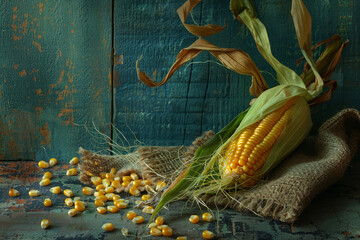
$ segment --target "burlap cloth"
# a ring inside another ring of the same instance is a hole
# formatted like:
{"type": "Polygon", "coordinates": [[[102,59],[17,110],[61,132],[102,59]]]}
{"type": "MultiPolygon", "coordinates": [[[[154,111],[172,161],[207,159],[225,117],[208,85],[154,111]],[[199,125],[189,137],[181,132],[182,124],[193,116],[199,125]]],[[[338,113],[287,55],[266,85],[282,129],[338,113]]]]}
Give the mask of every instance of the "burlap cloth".
{"type": "MultiPolygon", "coordinates": [[[[262,182],[256,187],[247,191],[229,193],[232,199],[221,194],[206,196],[203,199],[207,205],[225,206],[239,211],[246,210],[261,216],[271,218],[290,223],[295,222],[299,216],[310,203],[315,196],[339,180],[344,174],[347,167],[357,151],[359,145],[360,127],[360,112],[355,109],[344,109],[324,123],[318,130],[317,135],[307,137],[303,144],[285,160],[262,182]]],[[[195,140],[192,146],[156,147],[141,147],[133,153],[121,155],[102,155],[80,148],[79,153],[83,155],[80,165],[81,170],[80,179],[83,183],[90,184],[90,175],[97,175],[101,172],[109,171],[113,167],[120,169],[117,175],[126,175],[132,172],[136,172],[144,178],[150,178],[153,182],[164,180],[169,184],[191,161],[194,151],[214,134],[210,131],[195,140]]],[[[117,189],[120,191],[125,189],[117,189]]]]}

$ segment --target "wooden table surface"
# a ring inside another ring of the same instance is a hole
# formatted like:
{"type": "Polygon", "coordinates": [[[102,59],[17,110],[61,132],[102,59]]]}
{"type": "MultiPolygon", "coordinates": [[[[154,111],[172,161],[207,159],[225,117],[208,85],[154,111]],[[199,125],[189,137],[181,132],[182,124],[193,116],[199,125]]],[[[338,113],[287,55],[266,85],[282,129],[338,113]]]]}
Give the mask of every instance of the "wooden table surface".
{"type": "MultiPolygon", "coordinates": [[[[61,163],[46,170],[52,172],[53,178],[50,186],[40,187],[39,183],[44,171],[38,167],[35,161],[0,161],[0,239],[124,239],[120,231],[122,227],[128,228],[130,235],[127,239],[162,239],[149,236],[146,224],[136,225],[126,218],[126,212],[134,207],[134,198],[124,193],[120,196],[130,199],[130,207],[126,210],[121,210],[117,213],[108,213],[102,216],[96,212],[92,196],[84,196],[81,192],[82,185],[76,176],[70,177],[65,175],[67,169],[70,168],[69,164],[61,163]],[[74,191],[75,196],[80,196],[87,204],[86,212],[72,218],[67,215],[68,208],[64,203],[65,196],[61,194],[57,195],[51,194],[48,190],[54,186],[59,186],[63,189],[68,188],[74,191]],[[110,233],[104,232],[101,227],[105,222],[113,222],[116,231],[110,233]],[[46,230],[41,229],[40,223],[45,217],[51,221],[51,227],[46,230]],[[27,192],[31,189],[39,189],[43,195],[38,197],[29,197],[27,192]],[[8,197],[9,188],[16,188],[22,194],[18,197],[8,197]],[[46,197],[50,197],[54,203],[51,207],[45,207],[42,202],[46,197]]],[[[201,231],[208,229],[217,233],[217,239],[339,239],[353,239],[360,238],[360,189],[359,185],[360,177],[360,162],[357,157],[352,162],[343,178],[316,198],[301,216],[298,222],[292,225],[269,219],[265,219],[250,213],[238,212],[228,209],[214,212],[219,216],[218,221],[207,223],[192,224],[187,220],[190,214],[201,214],[202,210],[195,207],[185,207],[184,202],[177,202],[170,205],[168,210],[162,210],[161,215],[165,217],[165,222],[174,229],[174,240],[177,236],[186,235],[190,239],[201,239],[201,231]]],[[[145,222],[149,220],[150,215],[144,214],[145,222]]],[[[134,210],[140,215],[140,209],[134,210]]]]}

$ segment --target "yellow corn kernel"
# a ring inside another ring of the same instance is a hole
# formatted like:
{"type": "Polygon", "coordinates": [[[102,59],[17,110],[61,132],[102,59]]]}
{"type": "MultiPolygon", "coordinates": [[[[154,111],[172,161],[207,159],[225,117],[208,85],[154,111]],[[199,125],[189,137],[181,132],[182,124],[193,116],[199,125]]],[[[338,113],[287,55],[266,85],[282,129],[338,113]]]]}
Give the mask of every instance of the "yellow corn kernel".
{"type": "Polygon", "coordinates": [[[119,180],[114,180],[111,184],[112,187],[115,188],[120,188],[121,186],[121,184],[119,180]]]}
{"type": "Polygon", "coordinates": [[[75,208],[76,210],[81,212],[84,211],[85,211],[85,203],[82,201],[76,201],[75,204],[75,208]]]}
{"type": "Polygon", "coordinates": [[[146,194],[145,194],[141,196],[141,200],[143,201],[147,201],[147,200],[151,199],[151,196],[146,194]]]}
{"type": "Polygon", "coordinates": [[[78,174],[78,173],[76,168],[70,168],[72,169],[68,169],[66,173],[67,176],[74,176],[78,174]]]}
{"type": "Polygon", "coordinates": [[[121,184],[122,187],[127,187],[130,183],[131,182],[125,181],[124,180],[121,184]]]}
{"type": "Polygon", "coordinates": [[[48,178],[44,178],[46,179],[42,179],[39,184],[41,186],[46,186],[50,184],[51,182],[52,181],[48,178]]]}
{"type": "Polygon", "coordinates": [[[74,203],[72,199],[70,198],[66,198],[65,200],[65,204],[69,207],[73,206],[74,203]]]}
{"type": "Polygon", "coordinates": [[[156,191],[158,191],[162,189],[166,186],[166,183],[162,181],[159,181],[156,185],[156,191]]]}
{"type": "Polygon", "coordinates": [[[154,208],[151,206],[147,206],[143,208],[142,211],[143,213],[152,214],[154,212],[154,208]]]}
{"type": "Polygon", "coordinates": [[[82,189],[82,193],[85,195],[90,196],[88,195],[93,195],[94,193],[94,189],[90,187],[83,187],[82,189]]]}
{"type": "Polygon", "coordinates": [[[131,220],[137,216],[137,214],[133,211],[128,211],[126,215],[127,218],[131,220]]]}
{"type": "Polygon", "coordinates": [[[113,193],[115,191],[114,187],[110,186],[108,187],[106,187],[105,190],[106,193],[113,193]]]}
{"type": "Polygon", "coordinates": [[[199,221],[199,216],[197,215],[191,215],[189,219],[190,222],[194,224],[198,223],[199,221]]]}
{"type": "Polygon", "coordinates": [[[136,205],[138,205],[142,203],[142,201],[140,200],[136,200],[134,201],[136,205]]]}
{"type": "Polygon", "coordinates": [[[117,169],[115,168],[111,168],[110,173],[112,173],[114,176],[117,172],[117,169]]]}
{"type": "Polygon", "coordinates": [[[106,173],[105,176],[106,179],[112,179],[116,176],[114,174],[110,173],[106,173]]]}
{"type": "Polygon", "coordinates": [[[158,225],[157,228],[161,230],[166,227],[168,227],[168,225],[163,225],[165,224],[161,225],[158,225]]]}
{"type": "Polygon", "coordinates": [[[162,236],[162,231],[154,227],[153,226],[150,230],[150,235],[155,236],[162,236]]]}
{"type": "Polygon", "coordinates": [[[140,194],[140,192],[138,188],[134,186],[132,186],[129,191],[130,194],[134,196],[139,196],[140,194]]]}
{"type": "Polygon", "coordinates": [[[134,180],[130,183],[132,183],[132,186],[138,187],[141,186],[142,182],[142,179],[137,179],[139,180],[134,180]]]}
{"type": "Polygon", "coordinates": [[[158,216],[155,220],[156,225],[159,225],[157,226],[162,225],[163,225],[164,221],[164,218],[162,216],[158,216]]]}
{"type": "Polygon", "coordinates": [[[13,197],[20,196],[20,194],[18,190],[14,189],[10,189],[9,192],[9,196],[13,197]]]}
{"type": "Polygon", "coordinates": [[[63,192],[64,195],[68,197],[73,197],[74,194],[73,193],[70,189],[65,189],[63,192]]]}
{"type": "Polygon", "coordinates": [[[46,162],[42,160],[38,162],[38,166],[41,168],[48,168],[49,167],[49,163],[46,162]]]}
{"type": "Polygon", "coordinates": [[[177,240],[187,240],[187,237],[185,236],[180,236],[175,239],[177,240]]]}
{"type": "Polygon", "coordinates": [[[122,182],[130,182],[132,180],[130,176],[123,176],[122,178],[122,182]]]}
{"type": "Polygon", "coordinates": [[[138,180],[139,178],[137,174],[135,173],[131,173],[130,176],[132,180],[138,180]]]}
{"type": "Polygon", "coordinates": [[[44,201],[44,206],[48,207],[52,205],[52,202],[50,198],[46,198],[44,201]]]}
{"type": "Polygon", "coordinates": [[[106,193],[105,195],[107,198],[107,200],[111,201],[113,198],[115,194],[113,193],[106,193]]]}
{"type": "Polygon", "coordinates": [[[71,217],[73,217],[77,215],[78,213],[79,212],[75,209],[71,209],[68,211],[68,215],[71,217]]]}
{"type": "Polygon", "coordinates": [[[115,193],[112,199],[114,201],[121,199],[120,195],[116,194],[115,193]]]}
{"type": "Polygon", "coordinates": [[[104,203],[108,201],[107,197],[105,195],[101,195],[101,196],[96,197],[96,199],[99,199],[104,202],[104,203]]]}
{"type": "Polygon", "coordinates": [[[120,183],[122,178],[118,176],[114,178],[114,181],[119,181],[120,183]]]}
{"type": "Polygon", "coordinates": [[[105,188],[111,186],[111,182],[110,179],[102,179],[102,184],[103,184],[105,188]]]}
{"type": "Polygon", "coordinates": [[[36,190],[30,190],[29,192],[29,196],[32,197],[40,196],[41,195],[40,191],[36,190]]]}
{"type": "Polygon", "coordinates": [[[205,212],[202,216],[202,219],[207,222],[210,222],[214,220],[214,216],[210,213],[209,212],[205,212]]]}
{"type": "Polygon", "coordinates": [[[51,172],[45,172],[42,178],[43,179],[47,178],[51,179],[52,177],[52,176],[51,172]]]}
{"type": "Polygon", "coordinates": [[[62,190],[61,189],[59,186],[54,187],[50,188],[50,190],[49,191],[54,194],[60,194],[62,190]]]}
{"type": "Polygon", "coordinates": [[[122,228],[121,231],[123,236],[127,237],[129,234],[128,233],[128,229],[126,228],[122,228]]]}
{"type": "Polygon", "coordinates": [[[144,186],[149,185],[151,185],[151,181],[148,179],[146,179],[142,181],[142,185],[144,186]]]}
{"type": "Polygon", "coordinates": [[[214,239],[216,235],[212,232],[207,230],[204,230],[202,234],[202,237],[205,239],[214,239]]]}
{"type": "Polygon", "coordinates": [[[124,201],[117,201],[113,204],[115,204],[117,208],[121,209],[125,209],[128,208],[128,203],[124,201]]]}
{"type": "Polygon", "coordinates": [[[97,207],[102,207],[106,204],[100,199],[95,199],[94,201],[94,205],[97,207]]]}
{"type": "Polygon", "coordinates": [[[55,158],[51,158],[49,161],[49,165],[52,166],[56,165],[57,163],[57,159],[55,158]]]}
{"type": "Polygon", "coordinates": [[[104,207],[98,207],[97,206],[96,211],[101,214],[105,214],[106,212],[106,208],[104,207]]]}
{"type": "Polygon", "coordinates": [[[77,165],[79,162],[79,161],[78,157],[74,157],[68,162],[73,165],[77,165]]]}
{"type": "Polygon", "coordinates": [[[114,227],[112,223],[106,223],[102,225],[102,229],[106,231],[110,232],[114,230],[114,227]]]}
{"type": "Polygon", "coordinates": [[[91,176],[91,182],[96,186],[100,185],[102,183],[102,179],[101,178],[97,176],[93,176],[92,178],[91,176]]]}
{"type": "Polygon", "coordinates": [[[96,186],[96,191],[98,191],[106,188],[105,187],[103,184],[100,184],[96,186]]]}
{"type": "Polygon", "coordinates": [[[153,228],[157,228],[158,225],[154,222],[152,224],[151,222],[148,226],[148,228],[151,228],[149,229],[153,228]]]}
{"type": "Polygon", "coordinates": [[[118,208],[115,206],[107,206],[107,211],[114,213],[118,212],[118,208]]]}
{"type": "Polygon", "coordinates": [[[165,227],[160,231],[162,231],[162,235],[168,237],[173,235],[173,229],[169,227],[165,227]]]}
{"type": "Polygon", "coordinates": [[[97,197],[105,195],[105,191],[100,191],[98,192],[94,192],[93,196],[94,194],[94,197],[97,197]]]}
{"type": "Polygon", "coordinates": [[[140,224],[144,222],[144,218],[141,216],[137,216],[133,218],[132,221],[132,222],[136,224],[140,224]]]}
{"type": "Polygon", "coordinates": [[[102,179],[106,179],[105,178],[106,173],[104,172],[100,172],[99,175],[102,179]]]}
{"type": "Polygon", "coordinates": [[[47,219],[43,219],[41,222],[41,228],[43,229],[47,229],[50,225],[50,221],[47,219]]]}
{"type": "Polygon", "coordinates": [[[74,197],[73,201],[76,202],[77,201],[81,201],[81,198],[79,197],[74,197]]]}

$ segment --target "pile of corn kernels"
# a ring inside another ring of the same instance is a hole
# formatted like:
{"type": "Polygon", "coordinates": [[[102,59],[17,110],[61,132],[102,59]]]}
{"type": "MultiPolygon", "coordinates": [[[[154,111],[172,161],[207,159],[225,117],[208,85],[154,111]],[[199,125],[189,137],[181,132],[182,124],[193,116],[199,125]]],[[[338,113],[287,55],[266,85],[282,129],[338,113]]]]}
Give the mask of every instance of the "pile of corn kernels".
{"type": "MultiPolygon", "coordinates": [[[[132,173],[127,176],[119,176],[117,169],[113,168],[108,173],[102,172],[97,176],[90,177],[94,187],[82,187],[82,193],[87,196],[94,195],[94,203],[96,210],[99,214],[104,214],[108,212],[115,213],[122,209],[127,209],[129,206],[129,200],[121,198],[118,193],[123,191],[127,192],[133,196],[141,196],[141,200],[135,200],[135,204],[145,203],[152,198],[152,194],[165,188],[166,182],[160,182],[156,183],[155,190],[152,186],[150,179],[140,179],[136,173],[132,173]],[[147,194],[140,195],[146,190],[147,194]],[[105,208],[105,202],[107,205],[105,208]]],[[[53,194],[58,194],[62,193],[66,196],[65,205],[69,207],[68,214],[71,218],[86,210],[86,203],[79,197],[74,197],[74,193],[69,189],[62,190],[59,186],[54,186],[48,190],[53,194]]],[[[173,236],[173,229],[169,226],[164,224],[165,220],[163,216],[158,216],[154,222],[148,225],[150,236],[160,236],[169,237],[173,236]]],[[[137,215],[134,211],[129,210],[126,215],[127,219],[131,220],[135,224],[141,224],[145,221],[143,216],[137,215]]],[[[52,176],[51,172],[47,171],[44,174],[39,184],[41,187],[50,185],[52,176]]],[[[49,162],[43,161],[39,161],[38,166],[44,169],[57,165],[57,159],[51,158],[49,162]]],[[[153,214],[154,208],[150,205],[142,204],[142,213],[147,214],[153,214]]],[[[210,222],[214,220],[214,216],[211,213],[207,212],[202,215],[202,221],[210,222]]],[[[110,232],[115,229],[113,223],[106,223],[101,226],[104,231],[110,232]]],[[[202,234],[203,239],[214,239],[215,235],[213,232],[206,230],[202,234]]],[[[74,176],[78,175],[78,170],[74,166],[65,172],[67,176],[74,176]]],[[[40,190],[31,189],[28,193],[30,197],[36,197],[41,195],[40,190]]],[[[201,218],[197,215],[191,215],[189,221],[193,224],[198,224],[201,218]]],[[[41,228],[46,229],[51,225],[49,219],[43,219],[40,224],[41,228]]],[[[20,192],[15,189],[9,189],[9,196],[14,197],[20,196],[20,192]]],[[[68,162],[72,165],[75,166],[79,163],[79,158],[75,157],[68,162]]],[[[52,206],[52,202],[50,198],[44,199],[44,206],[48,207],[52,206]]],[[[122,228],[121,231],[124,236],[130,236],[127,228],[122,228]]],[[[187,236],[180,236],[175,239],[180,240],[187,239],[187,236]]]]}

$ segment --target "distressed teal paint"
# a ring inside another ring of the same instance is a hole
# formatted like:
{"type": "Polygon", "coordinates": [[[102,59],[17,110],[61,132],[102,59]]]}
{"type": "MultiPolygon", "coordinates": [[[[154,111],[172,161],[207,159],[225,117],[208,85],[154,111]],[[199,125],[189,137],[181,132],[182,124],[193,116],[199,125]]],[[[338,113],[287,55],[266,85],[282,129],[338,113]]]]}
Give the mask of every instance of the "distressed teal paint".
{"type": "MultiPolygon", "coordinates": [[[[216,131],[220,129],[247,106],[252,97],[248,92],[251,77],[238,75],[210,61],[216,61],[209,53],[203,53],[195,59],[193,64],[184,66],[171,78],[167,84],[159,88],[151,89],[140,83],[136,76],[135,61],[143,54],[143,58],[140,63],[141,69],[154,77],[159,81],[163,78],[174,61],[178,52],[196,39],[183,28],[175,11],[184,1],[128,1],[125,5],[120,1],[115,2],[115,51],[124,56],[124,63],[115,67],[119,74],[118,84],[116,88],[116,105],[115,124],[132,144],[135,138],[133,134],[143,143],[159,145],[188,144],[205,130],[212,129],[216,131]]],[[[359,69],[359,39],[357,26],[360,21],[358,14],[360,7],[359,2],[351,0],[333,1],[316,1],[304,0],[313,18],[313,44],[330,37],[337,32],[351,43],[345,50],[341,61],[331,79],[337,80],[339,85],[332,100],[313,109],[313,118],[316,128],[328,118],[345,107],[360,108],[360,95],[355,93],[360,90],[359,69]]],[[[203,25],[210,23],[221,25],[226,21],[227,27],[223,32],[208,38],[214,44],[223,47],[239,48],[249,53],[272,87],[275,83],[273,78],[275,74],[259,53],[249,31],[239,22],[234,20],[228,9],[228,1],[205,0],[193,9],[193,17],[197,23],[203,25]]],[[[290,12],[291,1],[268,0],[270,1],[255,1],[259,17],[267,28],[274,55],[282,62],[300,74],[303,66],[296,67],[295,63],[301,56],[290,12]]],[[[187,22],[192,23],[191,16],[187,22]]]]}
{"type": "Polygon", "coordinates": [[[76,152],[79,146],[94,147],[83,125],[92,126],[92,121],[103,133],[110,134],[110,125],[111,88],[109,75],[110,69],[111,23],[110,17],[111,1],[25,1],[18,0],[14,1],[4,1],[0,6],[2,32],[1,30],[0,90],[0,159],[47,159],[54,156],[61,161],[68,161],[76,152]]]}

